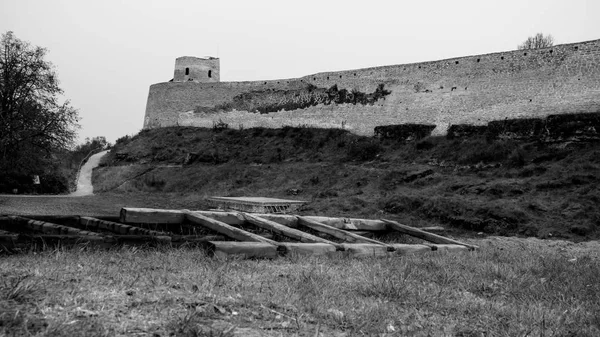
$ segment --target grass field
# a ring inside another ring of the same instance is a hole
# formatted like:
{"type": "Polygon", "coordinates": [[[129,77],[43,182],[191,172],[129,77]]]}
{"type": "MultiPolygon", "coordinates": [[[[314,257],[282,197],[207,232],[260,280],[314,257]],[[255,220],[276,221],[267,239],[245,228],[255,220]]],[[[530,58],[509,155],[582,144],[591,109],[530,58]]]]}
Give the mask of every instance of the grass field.
{"type": "Polygon", "coordinates": [[[358,259],[341,256],[316,258],[295,256],[271,260],[212,259],[200,250],[187,248],[173,249],[123,247],[105,251],[78,249],[55,249],[43,252],[1,257],[0,263],[0,335],[81,336],[451,336],[598,336],[600,332],[600,246],[597,242],[577,243],[528,239],[490,237],[486,239],[469,241],[481,246],[480,251],[449,254],[433,253],[403,257],[358,259]]]}

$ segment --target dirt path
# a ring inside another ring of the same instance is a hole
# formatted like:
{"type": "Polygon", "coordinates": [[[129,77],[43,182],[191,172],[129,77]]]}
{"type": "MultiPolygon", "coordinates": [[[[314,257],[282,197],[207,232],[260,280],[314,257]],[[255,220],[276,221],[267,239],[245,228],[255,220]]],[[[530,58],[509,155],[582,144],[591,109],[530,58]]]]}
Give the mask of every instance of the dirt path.
{"type": "Polygon", "coordinates": [[[88,159],[88,160],[81,168],[78,179],[76,191],[70,194],[69,196],[80,196],[93,195],[92,174],[93,169],[98,166],[101,158],[109,152],[106,150],[93,155],[88,159]]]}

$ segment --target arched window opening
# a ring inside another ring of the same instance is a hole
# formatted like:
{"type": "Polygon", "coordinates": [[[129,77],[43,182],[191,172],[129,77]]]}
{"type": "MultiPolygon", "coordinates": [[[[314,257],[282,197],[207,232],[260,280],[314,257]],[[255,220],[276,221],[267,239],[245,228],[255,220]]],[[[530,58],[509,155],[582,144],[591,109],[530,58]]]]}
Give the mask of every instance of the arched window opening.
{"type": "Polygon", "coordinates": [[[212,78],[212,70],[209,70],[208,73],[208,78],[212,78]]]}
{"type": "Polygon", "coordinates": [[[185,75],[189,75],[189,68],[186,68],[185,71],[185,75]]]}

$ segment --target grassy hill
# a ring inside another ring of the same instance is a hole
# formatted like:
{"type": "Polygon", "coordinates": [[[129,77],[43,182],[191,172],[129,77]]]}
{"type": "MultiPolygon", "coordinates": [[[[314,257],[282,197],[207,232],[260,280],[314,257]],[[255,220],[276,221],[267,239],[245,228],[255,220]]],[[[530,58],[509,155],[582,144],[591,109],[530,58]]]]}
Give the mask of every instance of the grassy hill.
{"type": "Polygon", "coordinates": [[[596,142],[566,142],[548,143],[537,140],[492,139],[483,135],[457,139],[430,137],[414,142],[402,142],[357,136],[343,130],[300,128],[234,130],[223,128],[208,129],[176,127],[142,131],[137,136],[121,138],[94,174],[95,192],[129,193],[138,192],[165,194],[165,208],[176,198],[197,201],[198,209],[206,207],[204,196],[258,196],[287,198],[310,201],[301,213],[349,217],[392,218],[414,226],[441,225],[474,233],[535,236],[543,238],[560,237],[575,240],[598,238],[600,222],[600,144],[596,142]]]}

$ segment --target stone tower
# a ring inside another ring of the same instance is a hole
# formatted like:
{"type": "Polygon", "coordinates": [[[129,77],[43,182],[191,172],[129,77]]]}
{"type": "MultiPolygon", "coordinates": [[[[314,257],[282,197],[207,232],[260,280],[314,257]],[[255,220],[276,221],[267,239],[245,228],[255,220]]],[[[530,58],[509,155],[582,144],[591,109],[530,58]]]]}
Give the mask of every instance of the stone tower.
{"type": "Polygon", "coordinates": [[[186,82],[190,81],[197,82],[220,82],[220,62],[219,58],[210,57],[206,58],[201,58],[186,56],[176,58],[173,82],[186,82]]]}

